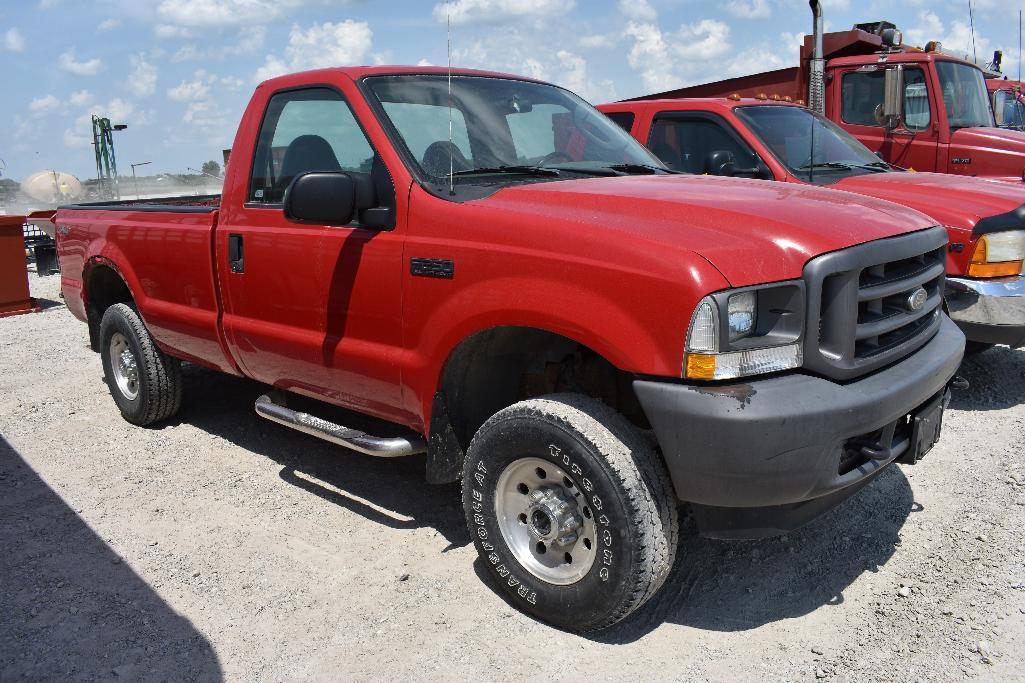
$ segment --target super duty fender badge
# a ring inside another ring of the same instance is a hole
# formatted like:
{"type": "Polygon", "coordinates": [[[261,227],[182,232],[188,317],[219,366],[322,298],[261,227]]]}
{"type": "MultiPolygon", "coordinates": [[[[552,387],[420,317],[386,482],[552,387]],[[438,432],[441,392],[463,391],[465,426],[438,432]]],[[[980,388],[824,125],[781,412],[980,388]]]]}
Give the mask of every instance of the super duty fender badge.
{"type": "Polygon", "coordinates": [[[58,224],[55,229],[57,234],[61,236],[67,236],[70,232],[70,226],[66,224],[58,224]]]}
{"type": "Polygon", "coordinates": [[[971,163],[971,157],[955,157],[950,160],[952,164],[962,165],[966,165],[971,163]]]}

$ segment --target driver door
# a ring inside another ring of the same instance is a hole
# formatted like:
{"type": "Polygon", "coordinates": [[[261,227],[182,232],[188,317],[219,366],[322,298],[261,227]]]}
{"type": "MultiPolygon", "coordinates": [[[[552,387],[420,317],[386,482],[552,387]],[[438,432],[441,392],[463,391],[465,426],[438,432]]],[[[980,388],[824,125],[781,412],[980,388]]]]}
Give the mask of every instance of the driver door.
{"type": "Polygon", "coordinates": [[[841,125],[872,151],[879,153],[884,160],[895,165],[920,171],[937,171],[938,139],[939,128],[934,97],[925,72],[919,68],[904,68],[904,126],[890,132],[876,120],[876,109],[883,103],[885,71],[872,65],[872,70],[864,67],[839,71],[841,86],[832,110],[840,112],[841,125]]]}
{"type": "Polygon", "coordinates": [[[392,205],[392,227],[404,225],[389,175],[342,93],[330,85],[280,91],[265,98],[256,146],[251,159],[241,157],[236,163],[250,163],[247,186],[229,190],[246,198],[223,207],[217,231],[216,264],[223,301],[223,328],[228,346],[245,373],[258,381],[401,422],[399,365],[395,360],[401,349],[401,273],[403,237],[400,231],[367,227],[358,216],[347,226],[296,224],[284,218],[282,199],[291,179],[306,171],[340,171],[372,178],[377,186],[377,202],[392,205]]]}

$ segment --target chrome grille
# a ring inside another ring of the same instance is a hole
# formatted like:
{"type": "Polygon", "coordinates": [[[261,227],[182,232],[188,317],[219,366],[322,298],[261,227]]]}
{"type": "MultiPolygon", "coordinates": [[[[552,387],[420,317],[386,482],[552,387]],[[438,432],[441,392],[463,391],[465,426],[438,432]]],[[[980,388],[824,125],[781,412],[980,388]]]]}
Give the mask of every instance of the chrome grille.
{"type": "Polygon", "coordinates": [[[808,290],[808,333],[805,340],[805,367],[835,379],[850,379],[905,357],[923,345],[938,329],[941,315],[947,234],[943,228],[936,227],[914,233],[867,243],[818,257],[805,265],[804,276],[808,290]],[[925,295],[919,294],[916,308],[909,299],[921,287],[925,295]]]}

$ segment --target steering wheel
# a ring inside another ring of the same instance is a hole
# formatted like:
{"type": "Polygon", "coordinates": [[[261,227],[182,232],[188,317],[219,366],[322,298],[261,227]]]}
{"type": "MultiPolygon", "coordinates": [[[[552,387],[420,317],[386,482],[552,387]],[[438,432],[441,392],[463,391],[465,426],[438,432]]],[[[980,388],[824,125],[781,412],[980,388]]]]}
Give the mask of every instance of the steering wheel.
{"type": "Polygon", "coordinates": [[[578,107],[574,109],[572,117],[575,129],[591,141],[598,145],[607,149],[618,149],[626,147],[627,141],[623,140],[621,145],[613,147],[615,141],[614,137],[610,135],[606,137],[597,133],[589,128],[589,124],[593,121],[596,115],[590,110],[584,107],[578,107]]]}

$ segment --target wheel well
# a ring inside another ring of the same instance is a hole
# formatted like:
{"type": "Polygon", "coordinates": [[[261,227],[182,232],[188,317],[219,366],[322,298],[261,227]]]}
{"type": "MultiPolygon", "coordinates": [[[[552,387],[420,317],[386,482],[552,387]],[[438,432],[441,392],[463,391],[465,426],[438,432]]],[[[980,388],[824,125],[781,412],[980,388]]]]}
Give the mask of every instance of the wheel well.
{"type": "Polygon", "coordinates": [[[99,352],[99,327],[104,314],[109,307],[118,303],[133,303],[133,297],[127,285],[117,271],[110,267],[101,265],[93,268],[88,273],[85,284],[90,345],[93,351],[99,352]]]}
{"type": "Polygon", "coordinates": [[[487,419],[500,410],[522,400],[558,392],[575,392],[593,397],[612,407],[640,428],[650,427],[632,389],[632,375],[617,368],[595,351],[569,338],[544,330],[522,327],[499,327],[480,332],[464,340],[451,353],[442,372],[432,411],[428,458],[428,480],[437,483],[457,480],[461,474],[463,457],[474,434],[487,419]]]}

